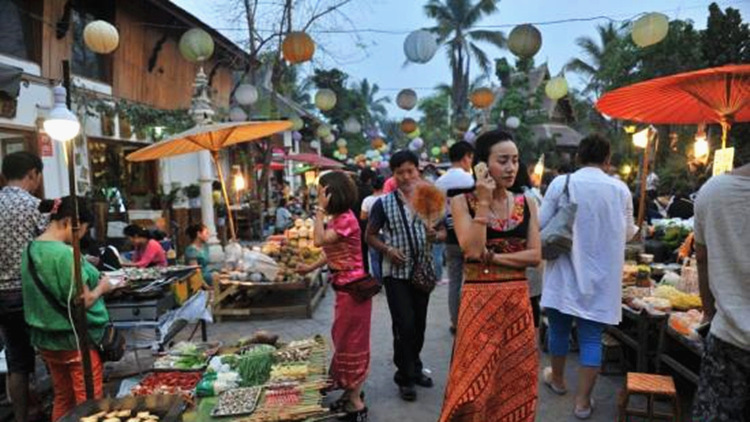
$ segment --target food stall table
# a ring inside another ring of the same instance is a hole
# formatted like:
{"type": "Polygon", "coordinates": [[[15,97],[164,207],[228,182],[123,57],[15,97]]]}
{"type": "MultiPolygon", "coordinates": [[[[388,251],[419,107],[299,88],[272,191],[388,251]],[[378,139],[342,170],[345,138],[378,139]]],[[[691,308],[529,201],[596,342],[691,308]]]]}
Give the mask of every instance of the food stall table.
{"type": "Polygon", "coordinates": [[[214,293],[213,314],[219,323],[225,317],[246,317],[258,315],[286,316],[291,314],[298,315],[303,313],[307,318],[311,318],[315,309],[324,296],[327,286],[327,282],[321,270],[316,270],[299,282],[290,283],[256,282],[231,280],[226,274],[219,275],[214,284],[214,293]],[[260,306],[256,303],[252,303],[245,306],[237,306],[234,299],[241,294],[246,299],[256,298],[260,295],[269,292],[304,293],[304,300],[300,303],[288,303],[280,305],[274,305],[260,306]]]}
{"type": "Polygon", "coordinates": [[[673,371],[691,383],[697,386],[699,378],[700,368],[703,350],[702,343],[688,338],[674,330],[669,324],[665,324],[661,331],[660,336],[656,365],[657,374],[667,370],[673,371]]]}
{"type": "Polygon", "coordinates": [[[659,335],[662,328],[666,323],[668,315],[664,314],[660,315],[650,313],[644,310],[638,311],[634,310],[624,304],[622,307],[622,322],[616,326],[610,326],[605,330],[626,346],[634,351],[636,358],[636,366],[635,368],[637,372],[649,372],[649,362],[656,357],[658,347],[659,335]]]}

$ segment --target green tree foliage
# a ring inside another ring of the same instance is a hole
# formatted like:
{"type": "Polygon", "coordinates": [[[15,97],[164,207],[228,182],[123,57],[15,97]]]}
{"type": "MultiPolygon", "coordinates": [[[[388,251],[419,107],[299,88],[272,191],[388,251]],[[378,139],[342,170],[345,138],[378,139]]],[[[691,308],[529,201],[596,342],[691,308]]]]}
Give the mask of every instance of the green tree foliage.
{"type": "Polygon", "coordinates": [[[633,82],[641,81],[688,71],[700,69],[706,67],[706,63],[703,57],[700,32],[694,29],[691,21],[673,20],[670,24],[668,35],[663,41],[652,46],[638,49],[637,53],[638,67],[633,76],[633,82]]]}
{"type": "Polygon", "coordinates": [[[506,41],[503,32],[487,30],[477,28],[482,19],[495,13],[498,9],[499,0],[478,0],[475,4],[474,0],[429,0],[424,9],[427,16],[436,21],[436,26],[429,29],[438,35],[439,43],[445,45],[451,69],[452,79],[452,90],[451,95],[454,117],[464,116],[467,107],[471,62],[473,58],[485,73],[489,73],[491,69],[491,62],[485,51],[480,47],[480,43],[487,43],[499,48],[505,48],[506,41]]]}
{"type": "Polygon", "coordinates": [[[443,90],[438,90],[435,94],[421,99],[418,105],[418,109],[423,115],[419,122],[421,136],[425,142],[427,151],[433,146],[439,146],[453,136],[451,133],[450,114],[450,93],[443,90]]]}
{"type": "Polygon", "coordinates": [[[703,55],[709,67],[731,64],[750,63],[750,29],[748,23],[743,23],[741,14],[738,9],[728,8],[723,12],[715,2],[709,6],[709,14],[706,30],[701,34],[703,55]]]}

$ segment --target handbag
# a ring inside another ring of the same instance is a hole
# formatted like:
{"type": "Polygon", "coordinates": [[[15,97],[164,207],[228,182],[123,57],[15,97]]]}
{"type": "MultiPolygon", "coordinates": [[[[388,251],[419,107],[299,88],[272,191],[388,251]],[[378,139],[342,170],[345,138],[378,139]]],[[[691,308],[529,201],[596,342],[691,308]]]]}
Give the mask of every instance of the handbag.
{"type": "MultiPolygon", "coordinates": [[[[410,282],[417,289],[426,293],[431,293],[434,289],[436,285],[436,276],[434,268],[432,264],[432,253],[425,253],[425,260],[420,260],[415,246],[416,242],[416,233],[412,224],[410,225],[406,216],[404,205],[396,193],[396,198],[401,217],[406,230],[407,240],[412,257],[414,268],[410,282]],[[414,241],[412,241],[412,234],[414,230],[414,241]]],[[[431,250],[430,242],[426,242],[425,249],[427,251],[431,250]]]]}
{"type": "MultiPolygon", "coordinates": [[[[126,344],[125,338],[119,330],[110,322],[104,326],[104,333],[100,342],[95,342],[88,333],[90,341],[95,345],[100,354],[101,359],[106,362],[115,362],[121,360],[125,352],[126,344]]],[[[40,291],[52,308],[67,320],[69,317],[68,307],[61,304],[52,294],[43,283],[39,276],[33,259],[31,253],[31,247],[32,241],[27,247],[27,251],[29,271],[31,275],[36,287],[40,291]]]]}
{"type": "Polygon", "coordinates": [[[375,278],[368,274],[367,274],[360,278],[343,285],[332,284],[333,290],[344,292],[351,296],[358,302],[364,302],[379,293],[382,288],[380,284],[375,278]]]}
{"type": "Polygon", "coordinates": [[[570,198],[569,185],[571,175],[569,173],[566,177],[565,187],[563,192],[566,202],[561,205],[545,227],[541,230],[542,256],[544,260],[553,260],[564,254],[569,254],[572,248],[573,240],[573,226],[575,221],[577,210],[577,204],[572,202],[570,198]]]}

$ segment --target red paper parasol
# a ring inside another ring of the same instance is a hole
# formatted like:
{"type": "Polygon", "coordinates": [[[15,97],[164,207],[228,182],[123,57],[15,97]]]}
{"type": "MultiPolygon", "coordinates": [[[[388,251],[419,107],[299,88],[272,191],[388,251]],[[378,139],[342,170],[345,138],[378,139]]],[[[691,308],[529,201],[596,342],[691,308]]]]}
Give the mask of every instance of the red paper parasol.
{"type": "Polygon", "coordinates": [[[344,167],[344,164],[334,160],[316,154],[306,153],[297,154],[287,155],[284,160],[293,161],[310,165],[316,167],[324,169],[339,169],[344,167]]]}
{"type": "Polygon", "coordinates": [[[721,124],[723,131],[722,141],[725,148],[727,133],[734,122],[750,121],[750,65],[728,65],[719,67],[678,74],[650,80],[614,90],[603,95],[596,104],[596,108],[602,113],[614,118],[653,124],[695,124],[714,122],[721,124]]]}

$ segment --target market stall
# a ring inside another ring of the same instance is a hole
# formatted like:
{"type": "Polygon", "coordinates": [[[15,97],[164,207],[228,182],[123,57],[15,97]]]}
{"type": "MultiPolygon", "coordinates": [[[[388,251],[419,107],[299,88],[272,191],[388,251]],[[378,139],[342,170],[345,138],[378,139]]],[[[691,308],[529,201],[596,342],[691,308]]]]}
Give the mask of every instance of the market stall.
{"type": "Polygon", "coordinates": [[[327,282],[323,272],[319,270],[303,276],[296,273],[297,264],[314,262],[321,258],[322,250],[314,246],[312,240],[313,219],[296,219],[294,227],[288,230],[284,235],[270,236],[259,250],[241,250],[237,252],[229,251],[224,270],[217,276],[214,286],[213,314],[219,322],[226,316],[245,317],[257,315],[273,315],[278,316],[302,314],[309,318],[325,294],[327,282]]]}
{"type": "Polygon", "coordinates": [[[117,398],[89,401],[80,405],[65,417],[63,421],[102,422],[137,421],[191,421],[230,420],[252,422],[297,421],[333,417],[322,404],[323,396],[320,392],[329,386],[327,371],[329,350],[326,341],[319,335],[287,342],[279,342],[277,336],[262,331],[233,345],[223,346],[213,343],[179,343],[156,359],[150,373],[130,383],[123,383],[117,398]]]}
{"type": "Polygon", "coordinates": [[[150,348],[156,350],[162,350],[164,346],[189,323],[199,323],[204,342],[207,336],[206,324],[211,318],[207,292],[203,290],[204,282],[200,272],[196,268],[189,266],[173,266],[162,268],[124,268],[116,272],[109,272],[111,278],[126,278],[128,282],[126,287],[118,290],[105,298],[111,321],[117,328],[127,330],[152,330],[155,334],[152,340],[131,343],[127,346],[132,349],[150,348]]]}

